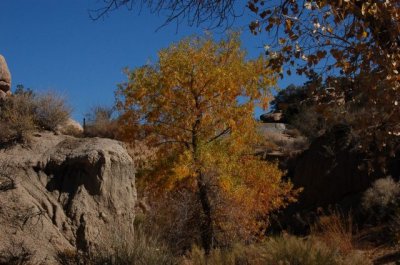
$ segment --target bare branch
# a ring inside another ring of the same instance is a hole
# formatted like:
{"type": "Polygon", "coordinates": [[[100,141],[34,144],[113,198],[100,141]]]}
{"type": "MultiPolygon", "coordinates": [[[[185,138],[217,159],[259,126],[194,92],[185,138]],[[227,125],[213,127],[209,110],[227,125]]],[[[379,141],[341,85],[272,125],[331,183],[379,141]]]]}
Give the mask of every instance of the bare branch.
{"type": "Polygon", "coordinates": [[[224,27],[226,29],[230,27],[237,17],[242,16],[243,10],[236,9],[235,6],[236,0],[219,0],[221,1],[209,0],[200,1],[198,0],[160,0],[156,1],[152,0],[102,0],[99,8],[89,10],[90,19],[97,20],[122,7],[126,7],[133,10],[133,6],[147,6],[152,13],[157,13],[159,14],[164,11],[168,12],[166,21],[158,28],[164,27],[174,21],[178,24],[185,20],[189,26],[198,26],[207,22],[210,28],[224,27]]]}

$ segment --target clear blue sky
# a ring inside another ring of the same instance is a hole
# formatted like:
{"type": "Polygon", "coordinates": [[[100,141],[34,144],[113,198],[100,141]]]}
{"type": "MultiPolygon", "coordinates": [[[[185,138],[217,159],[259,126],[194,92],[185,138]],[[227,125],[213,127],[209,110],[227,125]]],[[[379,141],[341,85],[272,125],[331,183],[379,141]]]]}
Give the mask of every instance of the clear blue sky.
{"type": "MultiPolygon", "coordinates": [[[[114,93],[117,84],[127,80],[122,70],[125,67],[133,68],[146,64],[149,60],[156,61],[158,50],[189,35],[203,33],[205,29],[192,27],[180,24],[177,32],[175,23],[156,30],[165,21],[166,17],[153,14],[144,9],[140,12],[122,9],[114,12],[103,20],[93,21],[88,17],[88,10],[95,7],[99,0],[0,0],[0,53],[5,56],[12,75],[14,89],[17,84],[22,84],[37,91],[45,91],[52,90],[65,95],[73,109],[73,118],[82,122],[83,115],[88,112],[91,107],[97,105],[112,105],[114,101],[114,93]]],[[[247,24],[252,18],[247,13],[234,26],[243,30],[242,41],[244,46],[248,51],[249,57],[253,57],[263,52],[262,48],[266,36],[256,37],[248,32],[247,24]]],[[[280,86],[284,87],[291,83],[300,83],[299,78],[294,77],[280,81],[280,86]]],[[[220,30],[213,33],[217,37],[221,34],[220,30]]]]}

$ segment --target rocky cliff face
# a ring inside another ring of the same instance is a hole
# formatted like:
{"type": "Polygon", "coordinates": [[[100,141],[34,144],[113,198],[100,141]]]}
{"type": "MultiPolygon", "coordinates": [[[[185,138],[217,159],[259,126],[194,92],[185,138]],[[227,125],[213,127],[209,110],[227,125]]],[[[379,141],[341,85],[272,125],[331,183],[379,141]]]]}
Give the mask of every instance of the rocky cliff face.
{"type": "Polygon", "coordinates": [[[106,246],[112,237],[116,227],[121,226],[129,230],[134,218],[134,207],[136,200],[136,196],[133,161],[124,148],[119,142],[107,139],[91,138],[80,139],[61,135],[57,136],[50,133],[41,133],[34,136],[29,146],[15,146],[9,149],[0,151],[0,253],[10,251],[10,249],[24,247],[34,253],[34,260],[42,261],[46,264],[56,264],[54,259],[58,251],[73,250],[81,250],[85,251],[106,246]]]}
{"type": "Polygon", "coordinates": [[[367,171],[362,169],[363,161],[365,157],[362,153],[355,151],[351,138],[350,129],[344,125],[337,125],[324,135],[318,138],[311,144],[310,148],[301,154],[296,160],[295,166],[293,170],[293,182],[296,186],[304,188],[299,201],[305,208],[310,207],[325,206],[329,204],[335,204],[360,193],[366,190],[376,178],[374,175],[369,175],[367,171]]]}

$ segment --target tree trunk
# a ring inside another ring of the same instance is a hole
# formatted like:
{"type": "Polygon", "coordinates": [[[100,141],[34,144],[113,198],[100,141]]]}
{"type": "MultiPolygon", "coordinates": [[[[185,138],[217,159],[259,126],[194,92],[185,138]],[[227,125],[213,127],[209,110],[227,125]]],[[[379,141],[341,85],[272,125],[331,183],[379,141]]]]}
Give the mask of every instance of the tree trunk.
{"type": "MultiPolygon", "coordinates": [[[[212,219],[211,212],[211,205],[209,197],[208,187],[206,182],[202,171],[200,166],[201,162],[199,158],[199,142],[198,135],[202,117],[202,112],[200,111],[199,96],[195,93],[193,94],[197,112],[197,116],[195,121],[192,127],[192,148],[194,161],[196,168],[197,166],[196,173],[197,177],[198,193],[202,208],[203,214],[202,218],[201,216],[200,224],[202,245],[205,251],[206,255],[208,255],[213,247],[213,243],[214,235],[212,219]]],[[[193,87],[193,77],[192,82],[191,87],[193,87]]]]}
{"type": "Polygon", "coordinates": [[[202,207],[203,215],[200,226],[201,230],[201,234],[202,244],[206,254],[208,255],[213,247],[214,232],[213,227],[211,212],[211,204],[209,199],[208,188],[205,182],[203,174],[200,172],[198,172],[198,178],[197,180],[199,192],[199,197],[202,207]]]}

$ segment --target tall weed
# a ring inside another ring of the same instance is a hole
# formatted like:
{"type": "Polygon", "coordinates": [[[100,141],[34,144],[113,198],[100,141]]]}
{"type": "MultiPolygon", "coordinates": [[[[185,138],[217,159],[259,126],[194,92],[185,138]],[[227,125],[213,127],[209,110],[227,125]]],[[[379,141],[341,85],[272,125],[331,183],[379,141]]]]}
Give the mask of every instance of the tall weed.
{"type": "Polygon", "coordinates": [[[263,243],[248,246],[242,245],[236,245],[232,248],[228,249],[215,249],[207,256],[204,251],[196,247],[193,248],[189,255],[184,258],[182,265],[350,265],[367,265],[372,263],[359,252],[342,253],[335,248],[330,247],[316,238],[300,238],[288,235],[278,237],[271,238],[263,243]]]}
{"type": "Polygon", "coordinates": [[[157,236],[146,233],[144,229],[139,225],[133,232],[117,225],[116,232],[113,238],[108,239],[106,249],[93,249],[87,253],[66,251],[60,252],[58,255],[58,261],[63,265],[73,265],[77,264],[94,265],[102,265],[106,264],[113,265],[173,265],[177,264],[175,259],[165,245],[159,240],[157,236]]]}
{"type": "Polygon", "coordinates": [[[341,253],[345,254],[350,253],[353,249],[353,222],[351,213],[347,214],[347,215],[342,213],[337,210],[331,210],[329,214],[325,214],[321,216],[311,228],[312,235],[316,237],[325,243],[328,247],[333,248],[337,248],[341,253]]]}

